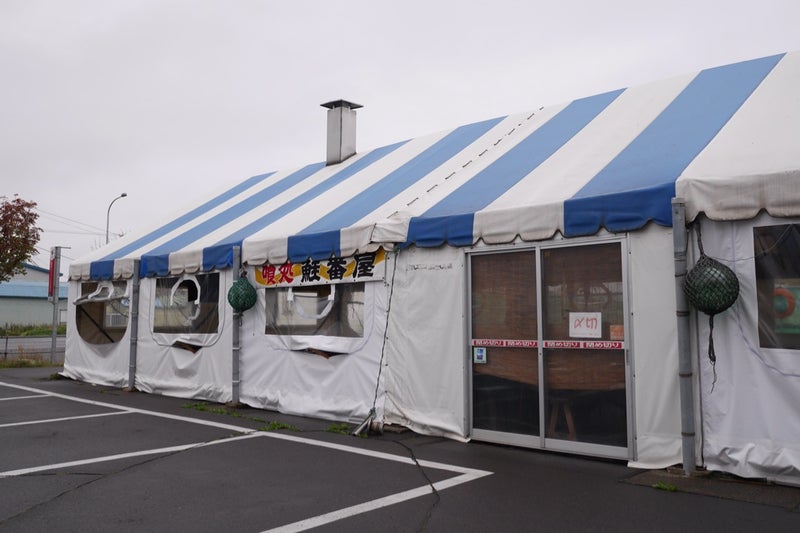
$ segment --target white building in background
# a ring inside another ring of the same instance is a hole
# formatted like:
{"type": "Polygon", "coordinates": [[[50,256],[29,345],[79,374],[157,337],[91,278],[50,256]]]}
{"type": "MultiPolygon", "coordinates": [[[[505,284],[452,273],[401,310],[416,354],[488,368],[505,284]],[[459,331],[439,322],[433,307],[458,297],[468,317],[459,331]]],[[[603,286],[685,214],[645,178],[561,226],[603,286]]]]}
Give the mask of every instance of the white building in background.
{"type": "MultiPolygon", "coordinates": [[[[14,276],[11,280],[0,284],[0,326],[6,327],[12,325],[51,325],[53,320],[53,309],[52,304],[48,299],[48,288],[49,270],[25,262],[25,273],[14,276]]],[[[59,288],[59,320],[61,324],[66,323],[68,287],[63,283],[59,288]]]]}

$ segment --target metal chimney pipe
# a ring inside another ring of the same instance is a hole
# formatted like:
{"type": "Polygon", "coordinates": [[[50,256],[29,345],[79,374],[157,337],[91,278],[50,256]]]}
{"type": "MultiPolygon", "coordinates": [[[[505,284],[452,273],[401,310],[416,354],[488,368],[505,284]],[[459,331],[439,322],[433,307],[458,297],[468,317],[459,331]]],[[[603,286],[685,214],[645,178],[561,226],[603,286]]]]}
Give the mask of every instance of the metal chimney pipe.
{"type": "Polygon", "coordinates": [[[356,109],[364,106],[341,99],[321,104],[321,106],[327,108],[327,140],[326,165],[332,165],[342,162],[356,153],[356,109]]]}

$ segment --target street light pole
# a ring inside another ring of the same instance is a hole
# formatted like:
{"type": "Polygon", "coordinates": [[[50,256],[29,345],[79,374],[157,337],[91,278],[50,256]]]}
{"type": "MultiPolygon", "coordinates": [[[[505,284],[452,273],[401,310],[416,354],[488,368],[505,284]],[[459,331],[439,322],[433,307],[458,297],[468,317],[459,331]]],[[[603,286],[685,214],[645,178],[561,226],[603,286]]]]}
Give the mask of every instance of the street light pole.
{"type": "Polygon", "coordinates": [[[107,214],[106,228],[106,232],[105,243],[108,244],[109,240],[109,229],[110,211],[113,204],[118,200],[127,196],[127,195],[124,191],[121,195],[112,200],[108,207],[107,214]]]}

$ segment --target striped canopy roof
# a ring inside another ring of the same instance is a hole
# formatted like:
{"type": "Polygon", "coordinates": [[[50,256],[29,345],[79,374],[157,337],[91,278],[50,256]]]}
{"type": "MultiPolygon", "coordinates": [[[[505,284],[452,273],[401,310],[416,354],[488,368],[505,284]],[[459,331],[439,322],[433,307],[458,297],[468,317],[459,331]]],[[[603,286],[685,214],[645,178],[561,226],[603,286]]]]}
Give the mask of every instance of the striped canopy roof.
{"type": "Polygon", "coordinates": [[[750,218],[763,209],[779,216],[800,215],[800,52],[773,56],[710,69],[657,83],[609,92],[538,110],[497,118],[359,153],[338,165],[312,164],[302,168],[254,176],[152,230],[126,236],[71,264],[70,279],[106,279],[132,276],[134,259],[140,259],[142,276],[176,274],[231,266],[233,246],[242,247],[242,260],[251,265],[343,256],[384,246],[468,246],[477,242],[500,243],[546,239],[559,232],[568,237],[595,234],[601,227],[613,232],[635,231],[650,222],[671,225],[671,199],[677,194],[686,198],[689,219],[701,212],[718,219],[750,218]]]}

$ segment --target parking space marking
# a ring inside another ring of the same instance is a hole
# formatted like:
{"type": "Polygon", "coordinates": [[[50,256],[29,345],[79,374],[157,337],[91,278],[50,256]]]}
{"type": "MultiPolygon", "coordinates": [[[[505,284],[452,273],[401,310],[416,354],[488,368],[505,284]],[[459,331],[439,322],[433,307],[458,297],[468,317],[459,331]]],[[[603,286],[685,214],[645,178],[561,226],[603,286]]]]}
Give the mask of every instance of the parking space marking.
{"type": "Polygon", "coordinates": [[[186,422],[234,431],[241,433],[248,433],[256,431],[248,428],[223,423],[160,412],[128,407],[111,403],[95,401],[34,388],[4,382],[0,382],[0,386],[5,386],[27,391],[43,394],[48,396],[86,404],[134,413],[153,416],[186,422]]]}
{"type": "Polygon", "coordinates": [[[259,437],[258,433],[226,438],[205,442],[194,443],[169,447],[131,452],[101,457],[66,462],[14,470],[0,472],[0,478],[5,478],[12,477],[58,469],[123,459],[150,455],[167,454],[183,451],[194,448],[200,448],[245,439],[259,437]]]}
{"type": "Polygon", "coordinates": [[[85,415],[38,420],[1,424],[0,423],[0,428],[38,424],[58,422],[99,417],[127,414],[131,413],[128,411],[116,411],[118,412],[104,413],[100,413],[85,415]]]}
{"type": "Polygon", "coordinates": [[[120,405],[81,398],[29,387],[2,382],[0,382],[0,386],[6,386],[28,391],[43,394],[48,396],[86,404],[129,412],[192,423],[217,428],[230,430],[242,433],[248,433],[255,430],[239,426],[178,415],[129,407],[120,405]]]}
{"type": "MultiPolygon", "coordinates": [[[[338,510],[267,530],[261,533],[296,533],[317,527],[360,514],[368,512],[427,495],[432,494],[434,490],[439,491],[493,474],[492,472],[473,469],[462,469],[470,471],[459,476],[434,483],[432,486],[426,485],[338,510]]],[[[448,469],[452,470],[452,465],[446,465],[448,469]]],[[[420,461],[421,466],[424,461],[420,461]]]]}
{"type": "Polygon", "coordinates": [[[271,533],[284,533],[301,531],[426,495],[478,479],[493,474],[493,472],[422,460],[416,460],[406,456],[401,456],[280,433],[255,430],[250,428],[184,416],[121,406],[8,383],[0,382],[0,386],[6,386],[61,399],[130,412],[235,431],[244,435],[207,442],[109,456],[5,472],[0,473],[0,478],[99,462],[110,461],[143,455],[178,452],[192,448],[226,443],[241,439],[257,437],[278,439],[386,460],[423,467],[439,469],[460,474],[452,478],[394,494],[268,530],[271,533]]]}
{"type": "Polygon", "coordinates": [[[35,395],[30,395],[11,397],[0,398],[0,401],[23,400],[22,399],[42,398],[46,398],[48,397],[46,395],[38,394],[35,395]]]}

